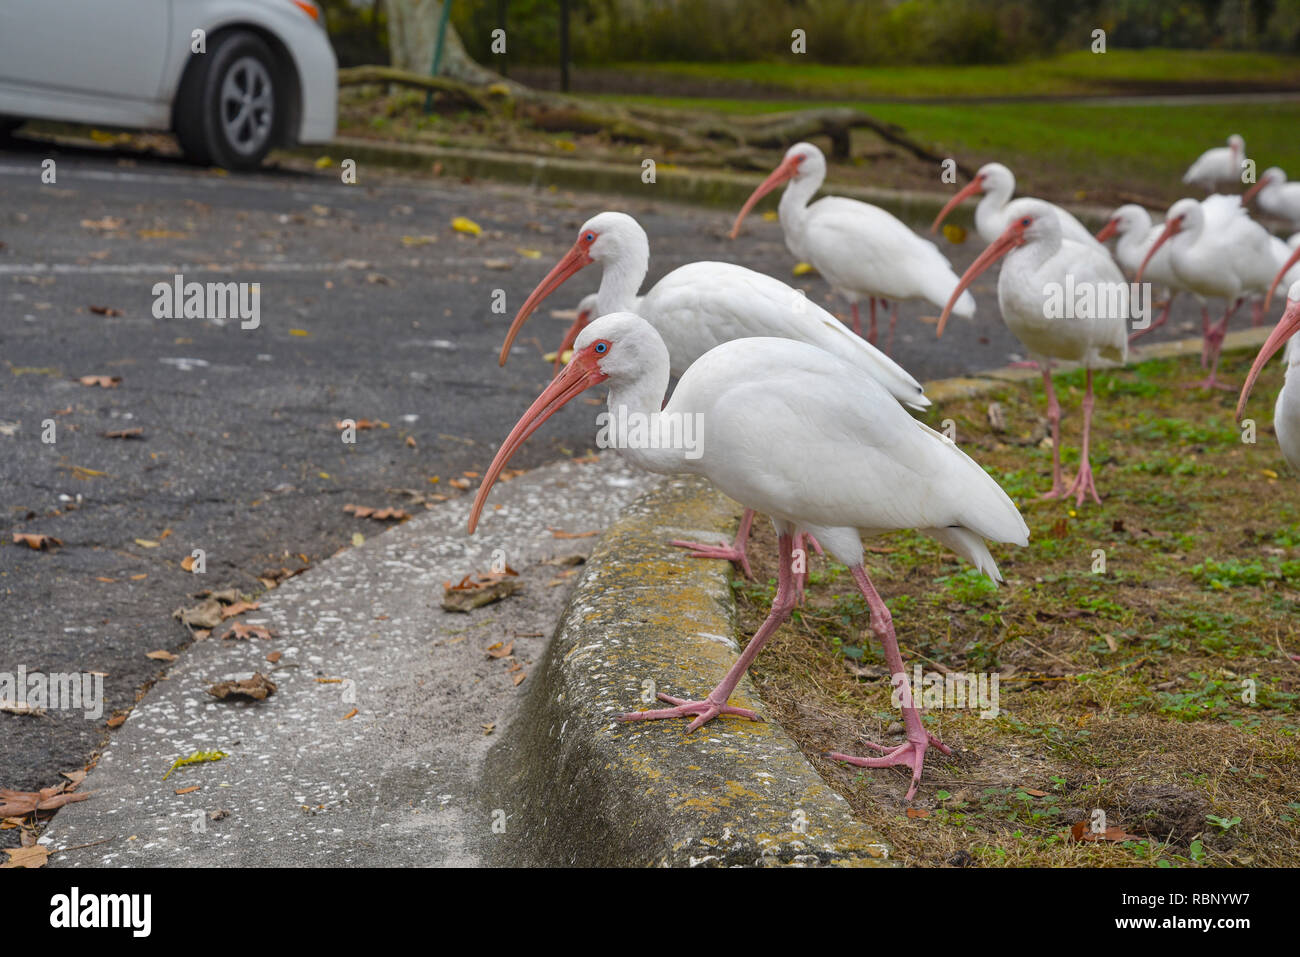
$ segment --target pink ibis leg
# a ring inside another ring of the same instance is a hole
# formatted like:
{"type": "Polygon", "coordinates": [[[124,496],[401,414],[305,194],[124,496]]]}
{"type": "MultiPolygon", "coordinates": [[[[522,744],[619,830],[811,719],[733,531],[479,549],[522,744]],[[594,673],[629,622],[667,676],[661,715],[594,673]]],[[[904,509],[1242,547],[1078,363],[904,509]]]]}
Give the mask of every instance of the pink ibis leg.
{"type": "Polygon", "coordinates": [[[807,565],[808,555],[805,545],[805,540],[812,537],[800,532],[795,534],[793,547],[792,562],[798,562],[799,569],[795,570],[792,565],[796,605],[802,606],[805,601],[805,587],[807,576],[807,565]]]}
{"type": "Polygon", "coordinates": [[[1042,372],[1044,387],[1048,403],[1048,418],[1052,432],[1052,463],[1053,481],[1051,490],[1043,495],[1042,499],[1054,499],[1064,494],[1060,457],[1060,433],[1061,409],[1052,383],[1050,362],[1038,364],[1042,372]]]}
{"type": "Polygon", "coordinates": [[[895,330],[898,319],[898,304],[895,300],[891,306],[890,321],[887,334],[885,346],[883,351],[887,356],[891,354],[895,330]]]}
{"type": "Polygon", "coordinates": [[[1097,505],[1101,503],[1096,489],[1094,476],[1090,464],[1090,431],[1094,406],[1093,379],[1093,371],[1089,368],[1086,372],[1086,389],[1083,405],[1084,422],[1080,454],[1080,466],[1076,477],[1065,494],[1076,494],[1076,506],[1081,506],[1089,493],[1097,505]]]}
{"type": "Polygon", "coordinates": [[[1264,322],[1263,302],[1262,298],[1257,296],[1254,300],[1252,307],[1252,327],[1258,327],[1264,322]]]}
{"type": "Polygon", "coordinates": [[[755,720],[761,720],[754,711],[731,706],[726,703],[734,688],[771,636],[789,617],[795,605],[793,566],[793,534],[787,526],[779,534],[778,588],[768,617],[749,642],[741,655],[722,680],[703,701],[692,701],[678,698],[659,692],[656,697],[675,706],[670,708],[626,713],[618,716],[619,721],[653,720],[694,716],[687,730],[688,734],[719,715],[735,715],[755,720]]]}
{"type": "Polygon", "coordinates": [[[554,362],[554,372],[558,374],[563,365],[563,353],[570,349],[579,334],[587,323],[581,312],[568,329],[556,353],[556,358],[554,362]]]}
{"type": "MultiPolygon", "coordinates": [[[[904,765],[912,769],[911,785],[904,800],[911,800],[915,795],[921,776],[926,751],[932,745],[950,756],[952,751],[936,737],[925,730],[919,709],[911,703],[910,694],[904,693],[902,710],[907,741],[903,744],[892,748],[869,742],[863,742],[869,747],[882,753],[882,757],[861,757],[835,752],[826,755],[829,759],[846,762],[859,767],[876,768],[904,765]]],[[[891,614],[870,580],[863,565],[856,565],[851,571],[870,608],[871,627],[881,642],[895,684],[906,679],[906,673],[893,626],[891,614]]]]}
{"type": "Polygon", "coordinates": [[[1201,362],[1203,368],[1208,368],[1209,364],[1209,347],[1211,327],[1211,323],[1209,315],[1208,305],[1202,304],[1202,326],[1203,344],[1201,362]]]}
{"type": "Polygon", "coordinates": [[[1154,322],[1146,328],[1133,333],[1129,337],[1128,341],[1130,345],[1139,338],[1151,332],[1160,327],[1167,322],[1171,311],[1172,303],[1176,295],[1174,291],[1170,289],[1170,294],[1164,305],[1160,314],[1154,322]]]}
{"type": "Polygon", "coordinates": [[[856,300],[851,303],[852,328],[855,334],[861,337],[862,333],[861,320],[859,312],[859,307],[856,300]]]}
{"type": "Polygon", "coordinates": [[[1239,299],[1234,302],[1230,302],[1222,320],[1207,328],[1204,338],[1204,347],[1208,359],[1209,375],[1204,379],[1190,385],[1189,388],[1216,389],[1235,391],[1237,386],[1216,379],[1223,344],[1230,319],[1244,301],[1239,299]]]}
{"type": "Polygon", "coordinates": [[[717,546],[681,540],[674,540],[669,543],[676,547],[692,549],[690,557],[718,559],[729,561],[736,565],[746,578],[753,577],[746,553],[746,545],[750,532],[755,513],[752,509],[746,509],[743,516],[733,545],[728,547],[725,543],[717,546]]]}
{"type": "Polygon", "coordinates": [[[878,336],[877,329],[876,304],[876,299],[873,297],[869,299],[869,326],[866,338],[869,343],[875,345],[878,336]]]}

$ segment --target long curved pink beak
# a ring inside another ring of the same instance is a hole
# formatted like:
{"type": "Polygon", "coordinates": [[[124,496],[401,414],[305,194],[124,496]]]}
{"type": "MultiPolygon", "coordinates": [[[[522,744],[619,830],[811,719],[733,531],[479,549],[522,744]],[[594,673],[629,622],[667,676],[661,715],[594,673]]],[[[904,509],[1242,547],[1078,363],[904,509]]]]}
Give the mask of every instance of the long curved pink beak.
{"type": "Polygon", "coordinates": [[[802,157],[794,156],[778,165],[768,177],[753,191],[742,207],[734,222],[730,235],[730,239],[735,239],[738,234],[742,221],[759,200],[770,192],[791,179],[797,174],[802,157]]]}
{"type": "Polygon", "coordinates": [[[932,225],[930,231],[936,234],[940,225],[949,213],[966,198],[979,193],[983,191],[983,175],[977,175],[974,179],[955,194],[940,211],[932,225]]]}
{"type": "Polygon", "coordinates": [[[542,424],[573,398],[588,388],[605,380],[608,376],[599,368],[593,344],[575,355],[567,366],[543,391],[515,425],[496,454],[476,494],[468,526],[468,534],[473,534],[491,488],[514,453],[542,424]]]}
{"type": "Polygon", "coordinates": [[[1278,323],[1261,348],[1254,361],[1242,389],[1236,409],[1236,419],[1240,420],[1246,403],[1261,370],[1266,363],[1300,328],[1300,301],[1288,300],[1286,309],[1278,323]]]}
{"type": "Polygon", "coordinates": [[[1163,231],[1144,258],[1135,276],[1135,282],[1141,282],[1144,270],[1155,253],[1166,241],[1181,230],[1181,217],[1177,217],[1167,222],[1163,231]]]}
{"type": "Polygon", "coordinates": [[[953,307],[962,294],[978,276],[986,270],[998,259],[1014,248],[1024,243],[1024,228],[1017,219],[1003,233],[987,247],[963,274],[945,306],[938,323],[936,339],[942,336],[953,307]]]}
{"type": "Polygon", "coordinates": [[[1270,286],[1264,303],[1263,312],[1267,313],[1276,288],[1287,273],[1300,259],[1300,247],[1298,247],[1290,256],[1274,278],[1270,286]]]}
{"type": "Polygon", "coordinates": [[[1096,241],[1103,243],[1109,239],[1117,233],[1119,221],[1117,218],[1113,218],[1095,234],[1096,241]]]}
{"type": "Polygon", "coordinates": [[[534,289],[517,314],[508,331],[499,356],[499,365],[504,367],[514,340],[528,317],[537,305],[572,275],[593,261],[585,248],[578,241],[561,259],[534,289]]]}
{"type": "Polygon", "coordinates": [[[1268,181],[1268,176],[1263,176],[1254,184],[1250,188],[1242,197],[1241,204],[1244,207],[1248,206],[1254,197],[1268,181]]]}

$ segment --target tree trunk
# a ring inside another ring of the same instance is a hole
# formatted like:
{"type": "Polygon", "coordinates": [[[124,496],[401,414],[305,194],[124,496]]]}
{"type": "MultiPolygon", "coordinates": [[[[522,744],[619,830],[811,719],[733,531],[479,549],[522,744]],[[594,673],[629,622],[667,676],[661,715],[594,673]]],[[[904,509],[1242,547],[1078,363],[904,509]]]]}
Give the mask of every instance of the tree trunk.
{"type": "MultiPolygon", "coordinates": [[[[442,14],[442,0],[387,0],[390,58],[392,67],[417,74],[429,75],[431,68],[439,21],[442,14]]],[[[496,73],[481,66],[469,56],[453,24],[449,21],[446,29],[440,74],[471,84],[484,85],[499,82],[502,78],[496,73]]]]}

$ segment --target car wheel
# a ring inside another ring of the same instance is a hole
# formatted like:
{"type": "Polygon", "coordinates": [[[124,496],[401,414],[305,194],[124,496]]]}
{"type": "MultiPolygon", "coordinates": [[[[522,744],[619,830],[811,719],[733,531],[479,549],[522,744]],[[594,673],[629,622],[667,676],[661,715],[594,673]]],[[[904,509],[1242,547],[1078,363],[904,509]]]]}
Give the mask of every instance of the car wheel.
{"type": "Polygon", "coordinates": [[[241,30],[222,35],[209,53],[196,55],[181,84],[174,108],[174,128],[183,153],[194,163],[240,170],[256,169],[280,138],[282,88],[275,58],[267,44],[255,34],[241,30]]]}
{"type": "Polygon", "coordinates": [[[0,136],[6,136],[15,130],[26,121],[21,118],[5,116],[0,116],[0,136]]]}

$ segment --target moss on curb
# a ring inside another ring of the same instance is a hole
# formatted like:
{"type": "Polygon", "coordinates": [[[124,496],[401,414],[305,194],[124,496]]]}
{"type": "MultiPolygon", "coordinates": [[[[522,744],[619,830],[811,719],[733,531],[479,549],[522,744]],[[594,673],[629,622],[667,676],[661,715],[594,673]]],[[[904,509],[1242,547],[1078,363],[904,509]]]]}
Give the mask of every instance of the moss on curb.
{"type": "MultiPolygon", "coordinates": [[[[797,864],[887,864],[888,848],[853,818],[846,802],[822,780],[778,724],[722,717],[687,735],[683,719],[626,724],[614,720],[618,713],[647,707],[648,687],[691,698],[702,698],[736,659],[735,616],[727,563],[693,559],[667,542],[680,537],[720,540],[734,534],[739,508],[700,479],[670,479],[636,502],[599,542],[561,620],[523,711],[489,761],[489,793],[504,825],[495,859],[502,864],[605,866],[667,866],[797,864]]],[[[764,714],[765,707],[745,678],[731,700],[764,714]]]]}

